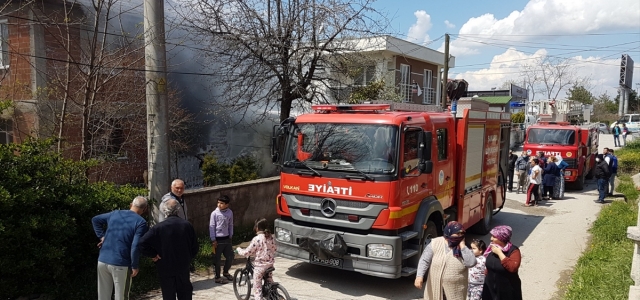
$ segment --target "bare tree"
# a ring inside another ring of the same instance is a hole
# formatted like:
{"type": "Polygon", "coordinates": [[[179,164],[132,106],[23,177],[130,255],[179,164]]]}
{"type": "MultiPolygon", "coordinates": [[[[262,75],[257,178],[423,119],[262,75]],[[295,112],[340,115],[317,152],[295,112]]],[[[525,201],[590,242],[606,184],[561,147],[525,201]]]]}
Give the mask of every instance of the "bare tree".
{"type": "MultiPolygon", "coordinates": [[[[44,43],[44,52],[35,59],[28,53],[14,52],[21,59],[31,62],[31,66],[43,81],[34,94],[37,99],[38,137],[54,137],[58,139],[57,149],[68,156],[82,160],[97,159],[103,162],[92,175],[97,181],[106,179],[112,168],[118,168],[118,161],[126,159],[129,166],[136,165],[142,178],[142,170],[146,168],[146,123],[144,57],[144,45],[142,27],[135,24],[142,6],[132,5],[130,1],[110,0],[70,0],[57,2],[37,2],[14,14],[14,18],[26,18],[42,32],[40,41],[36,35],[33,40],[44,43]]],[[[178,105],[179,99],[175,97],[171,100],[172,124],[171,129],[181,130],[193,117],[178,105]]],[[[188,148],[182,134],[178,134],[175,143],[182,145],[181,149],[188,148]]],[[[24,89],[14,84],[13,90],[24,89]]]]}
{"type": "Polygon", "coordinates": [[[212,46],[209,55],[218,70],[216,80],[221,100],[219,105],[231,111],[242,113],[243,119],[247,113],[256,112],[264,117],[269,110],[279,109],[279,120],[288,118],[292,109],[310,103],[314,100],[325,101],[318,86],[330,85],[326,70],[331,69],[336,62],[335,57],[361,49],[356,40],[377,35],[386,27],[385,18],[371,7],[372,0],[255,0],[239,1],[217,0],[185,0],[183,16],[189,30],[203,37],[212,46]]]}
{"type": "Polygon", "coordinates": [[[523,66],[521,75],[527,88],[531,91],[533,101],[537,92],[549,99],[556,99],[560,93],[570,87],[576,85],[582,85],[586,83],[588,79],[579,77],[574,66],[565,59],[559,59],[546,56],[535,59],[533,63],[523,66]]]}

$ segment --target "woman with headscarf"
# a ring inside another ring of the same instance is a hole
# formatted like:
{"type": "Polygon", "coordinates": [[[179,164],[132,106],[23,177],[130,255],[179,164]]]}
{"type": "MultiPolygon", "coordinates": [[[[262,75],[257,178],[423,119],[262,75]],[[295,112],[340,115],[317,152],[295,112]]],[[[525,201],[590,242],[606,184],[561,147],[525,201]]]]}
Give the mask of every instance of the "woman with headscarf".
{"type": "Polygon", "coordinates": [[[467,295],[468,279],[468,268],[473,267],[476,263],[476,259],[471,249],[466,246],[464,240],[464,236],[465,232],[463,226],[457,222],[451,220],[444,229],[444,236],[435,238],[426,246],[420,259],[418,267],[417,274],[414,285],[421,290],[425,273],[428,270],[427,282],[424,294],[424,299],[435,300],[442,300],[446,298],[448,300],[465,300],[467,295]]]}
{"type": "Polygon", "coordinates": [[[522,300],[521,281],[518,274],[518,270],[521,262],[521,254],[519,249],[511,243],[512,230],[510,226],[503,225],[494,227],[490,232],[491,236],[491,242],[485,253],[487,274],[486,275],[483,289],[482,300],[489,300],[508,299],[511,300],[522,300]]]}
{"type": "Polygon", "coordinates": [[[556,155],[556,164],[558,167],[559,171],[559,175],[556,180],[556,184],[554,185],[553,192],[553,197],[557,199],[562,199],[564,196],[565,185],[564,178],[564,173],[565,169],[569,166],[567,162],[565,162],[560,154],[556,155]]]}

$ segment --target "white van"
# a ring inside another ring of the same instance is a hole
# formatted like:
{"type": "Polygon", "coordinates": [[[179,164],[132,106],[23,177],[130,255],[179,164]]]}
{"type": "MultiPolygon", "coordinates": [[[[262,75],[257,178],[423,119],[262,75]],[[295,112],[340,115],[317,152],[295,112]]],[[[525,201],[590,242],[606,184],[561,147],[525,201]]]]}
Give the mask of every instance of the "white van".
{"type": "Polygon", "coordinates": [[[613,132],[613,128],[616,124],[620,125],[620,128],[622,128],[622,124],[626,124],[627,128],[632,132],[635,133],[639,131],[640,129],[640,114],[626,114],[617,121],[611,124],[610,129],[611,127],[611,132],[613,132]]]}

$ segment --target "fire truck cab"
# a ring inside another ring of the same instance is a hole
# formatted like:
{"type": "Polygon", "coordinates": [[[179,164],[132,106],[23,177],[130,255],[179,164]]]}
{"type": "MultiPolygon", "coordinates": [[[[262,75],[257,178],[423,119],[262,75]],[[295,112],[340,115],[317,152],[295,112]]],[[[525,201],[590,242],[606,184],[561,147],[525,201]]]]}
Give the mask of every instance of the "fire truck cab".
{"type": "Polygon", "coordinates": [[[543,152],[545,156],[556,156],[560,155],[569,166],[565,170],[564,176],[567,183],[571,184],[572,188],[579,190],[584,188],[585,179],[592,178],[595,166],[595,156],[597,155],[599,142],[598,128],[594,126],[583,127],[569,124],[569,122],[539,122],[528,127],[523,148],[529,155],[536,156],[539,151],[543,152]]]}
{"type": "Polygon", "coordinates": [[[450,112],[416,111],[421,105],[403,108],[397,103],[393,110],[389,104],[339,105],[313,105],[314,112],[285,120],[274,128],[272,155],[274,162],[281,167],[280,192],[276,202],[276,208],[280,218],[275,220],[275,234],[280,256],[381,277],[392,278],[415,275],[420,255],[430,239],[442,234],[443,227],[448,221],[455,220],[483,234],[488,233],[494,211],[505,204],[505,182],[508,160],[510,114],[466,109],[454,116],[450,112]],[[312,239],[315,233],[339,235],[346,245],[346,253],[340,256],[324,257],[301,247],[301,240],[312,239]]]}

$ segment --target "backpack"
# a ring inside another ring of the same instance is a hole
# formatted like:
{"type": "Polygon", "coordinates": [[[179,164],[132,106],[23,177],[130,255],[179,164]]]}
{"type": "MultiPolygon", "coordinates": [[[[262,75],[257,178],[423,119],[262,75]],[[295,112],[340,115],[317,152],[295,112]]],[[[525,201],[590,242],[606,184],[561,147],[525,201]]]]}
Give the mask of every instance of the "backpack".
{"type": "Polygon", "coordinates": [[[610,173],[617,173],[618,165],[618,161],[616,156],[614,155],[609,155],[610,161],[609,165],[610,169],[610,173]]]}

